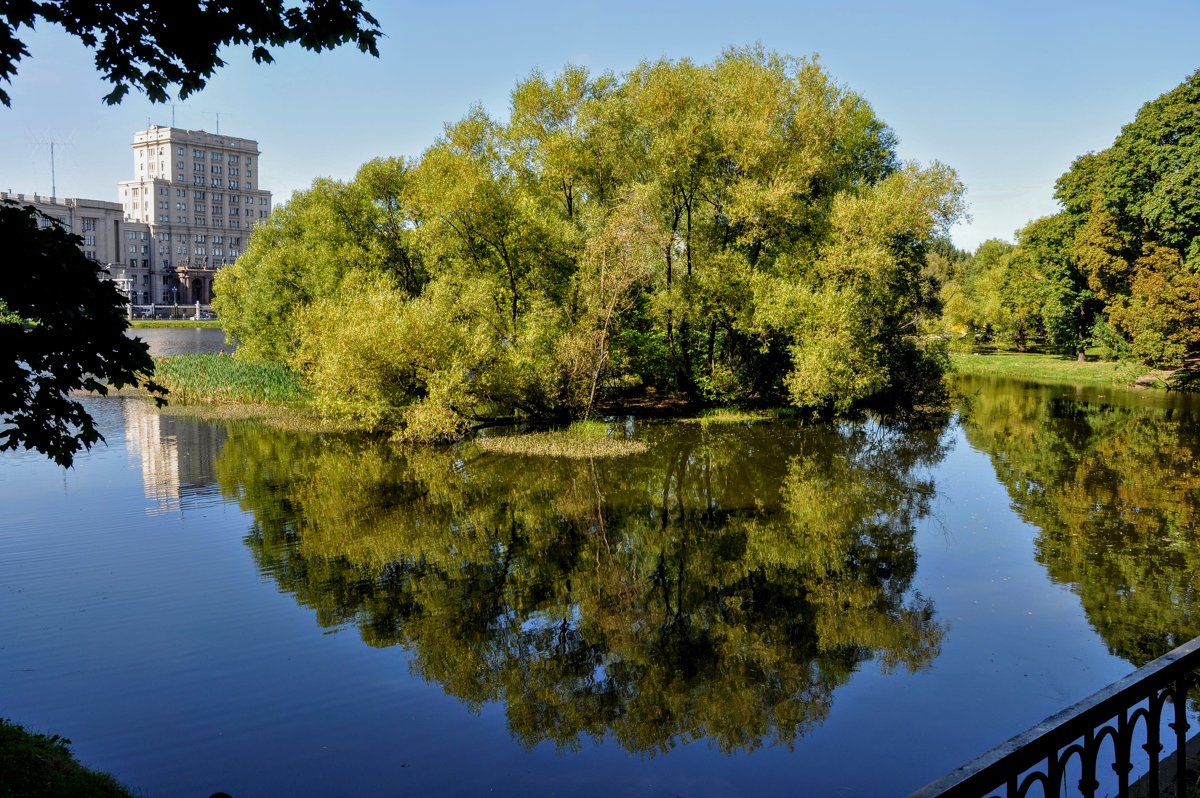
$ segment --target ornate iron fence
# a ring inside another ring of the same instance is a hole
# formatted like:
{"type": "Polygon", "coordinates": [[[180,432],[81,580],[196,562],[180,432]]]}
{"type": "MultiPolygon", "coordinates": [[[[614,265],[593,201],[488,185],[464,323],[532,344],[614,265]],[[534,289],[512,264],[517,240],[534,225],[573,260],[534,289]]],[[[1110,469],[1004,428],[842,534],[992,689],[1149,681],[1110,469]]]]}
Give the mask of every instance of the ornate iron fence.
{"type": "Polygon", "coordinates": [[[912,794],[909,798],[979,798],[983,796],[1022,798],[1076,794],[1089,798],[1113,794],[1106,788],[1102,794],[1100,776],[1114,780],[1117,797],[1197,796],[1195,777],[1187,767],[1189,721],[1187,715],[1187,692],[1200,682],[1200,636],[1075,705],[1051,717],[982,756],[912,794]],[[1160,784],[1165,764],[1174,764],[1172,783],[1160,784]],[[1135,761],[1149,765],[1143,776],[1134,783],[1135,761]],[[1176,747],[1164,757],[1163,753],[1172,736],[1176,747]],[[1101,770],[1111,765],[1112,777],[1101,770]],[[1078,782],[1069,783],[1078,774],[1078,782]]]}

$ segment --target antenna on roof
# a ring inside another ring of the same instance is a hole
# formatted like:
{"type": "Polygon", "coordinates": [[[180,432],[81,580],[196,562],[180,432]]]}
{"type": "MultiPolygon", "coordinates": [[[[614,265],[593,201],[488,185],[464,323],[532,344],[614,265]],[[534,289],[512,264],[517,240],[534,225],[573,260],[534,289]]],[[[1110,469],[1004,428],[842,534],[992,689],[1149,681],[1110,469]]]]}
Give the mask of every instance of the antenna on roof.
{"type": "Polygon", "coordinates": [[[206,111],[201,111],[204,113],[213,113],[215,116],[215,128],[214,135],[220,135],[220,121],[221,111],[208,110],[206,111]]]}
{"type": "Polygon", "coordinates": [[[50,149],[50,162],[52,187],[51,194],[52,198],[57,196],[56,183],[56,145],[64,144],[65,142],[49,140],[36,142],[38,144],[48,144],[50,149]]]}

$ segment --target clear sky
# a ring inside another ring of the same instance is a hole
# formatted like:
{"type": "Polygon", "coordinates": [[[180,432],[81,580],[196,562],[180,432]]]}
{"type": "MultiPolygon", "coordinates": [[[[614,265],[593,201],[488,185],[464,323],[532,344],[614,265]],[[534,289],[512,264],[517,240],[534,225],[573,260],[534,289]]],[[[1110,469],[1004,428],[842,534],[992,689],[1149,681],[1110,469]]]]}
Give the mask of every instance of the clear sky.
{"type": "MultiPolygon", "coordinates": [[[[552,74],[569,62],[620,74],[645,59],[685,57],[707,63],[728,47],[755,44],[796,56],[817,55],[834,78],[866,97],[899,137],[901,157],[926,162],[936,159],[955,167],[967,188],[972,218],[953,229],[955,244],[970,249],[992,236],[1009,239],[1028,220],[1054,211],[1053,182],[1079,154],[1107,147],[1143,103],[1171,89],[1200,67],[1200,2],[1025,2],[925,2],[753,2],[654,2],[388,2],[367,0],[386,35],[377,60],[350,48],[318,55],[293,48],[278,51],[275,65],[256,66],[243,49],[224,52],[228,64],[201,93],[174,107],[175,126],[215,131],[219,112],[221,132],[258,140],[262,152],[260,182],[281,202],[319,176],[349,178],[363,161],[379,156],[419,156],[449,122],[462,117],[473,102],[503,118],[513,85],[536,68],[552,74]]],[[[12,108],[0,108],[0,190],[51,193],[50,144],[55,141],[57,195],[117,200],[116,182],[132,176],[131,134],[149,123],[172,124],[172,110],[132,94],[117,108],[102,104],[109,87],[97,78],[90,51],[52,25],[24,35],[30,51],[11,87],[12,108]]]]}

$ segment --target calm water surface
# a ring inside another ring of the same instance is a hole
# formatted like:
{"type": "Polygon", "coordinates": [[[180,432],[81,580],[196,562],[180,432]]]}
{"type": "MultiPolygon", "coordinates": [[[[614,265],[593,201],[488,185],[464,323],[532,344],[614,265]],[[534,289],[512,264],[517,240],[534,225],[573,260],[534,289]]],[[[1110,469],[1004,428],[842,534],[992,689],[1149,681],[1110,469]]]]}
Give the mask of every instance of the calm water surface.
{"type": "Polygon", "coordinates": [[[194,327],[175,326],[158,328],[132,328],[126,331],[128,336],[140,338],[148,344],[151,356],[158,357],[183,354],[210,353],[221,351],[231,354],[235,348],[225,343],[225,334],[222,329],[213,327],[194,327]]]}
{"type": "Polygon", "coordinates": [[[0,716],[70,737],[81,758],[153,796],[260,795],[903,795],[1200,632],[1197,610],[1200,408],[1187,398],[1026,387],[1012,382],[963,381],[970,398],[958,416],[931,429],[905,430],[870,421],[827,426],[618,423],[616,430],[652,444],[646,456],[588,462],[487,455],[472,445],[401,452],[382,443],[173,419],[128,398],[90,401],[108,440],[66,472],[28,453],[0,456],[0,716]]]}

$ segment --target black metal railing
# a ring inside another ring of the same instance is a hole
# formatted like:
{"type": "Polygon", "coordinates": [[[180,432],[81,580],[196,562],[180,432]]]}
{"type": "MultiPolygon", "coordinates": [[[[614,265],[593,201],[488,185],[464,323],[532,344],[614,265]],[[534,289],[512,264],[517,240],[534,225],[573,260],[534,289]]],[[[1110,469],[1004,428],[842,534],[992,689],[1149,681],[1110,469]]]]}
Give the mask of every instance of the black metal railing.
{"type": "Polygon", "coordinates": [[[1077,794],[1086,798],[1115,794],[1121,798],[1197,795],[1194,775],[1189,775],[1187,766],[1189,721],[1187,710],[1188,690],[1200,683],[1200,636],[1148,664],[1083,701],[1047,719],[995,749],[912,794],[909,798],[975,798],[997,796],[1012,798],[1077,794]],[[1175,765],[1168,784],[1159,784],[1165,771],[1164,764],[1175,765]],[[1144,774],[1133,784],[1135,765],[1146,765],[1144,774]],[[1173,736],[1175,747],[1164,757],[1163,752],[1173,736]],[[1102,785],[1101,776],[1111,782],[1102,785]]]}

